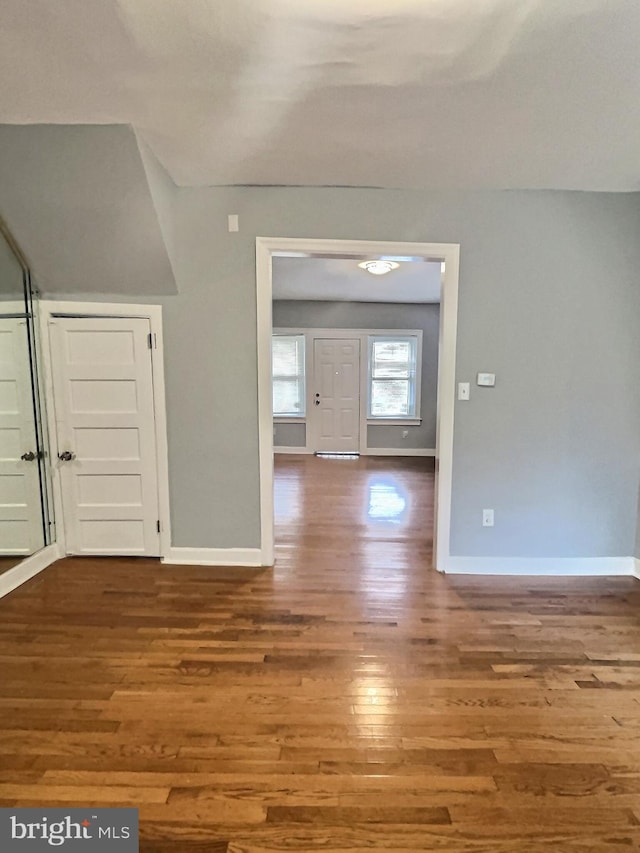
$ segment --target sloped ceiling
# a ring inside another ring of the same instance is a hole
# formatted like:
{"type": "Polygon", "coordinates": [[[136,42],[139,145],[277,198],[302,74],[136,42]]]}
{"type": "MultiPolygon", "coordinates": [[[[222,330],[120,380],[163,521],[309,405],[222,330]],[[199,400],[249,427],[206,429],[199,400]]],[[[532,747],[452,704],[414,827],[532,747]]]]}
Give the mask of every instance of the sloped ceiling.
{"type": "Polygon", "coordinates": [[[158,189],[159,210],[162,211],[161,169],[149,159],[149,179],[133,130],[126,127],[0,126],[0,211],[29,261],[40,289],[45,293],[134,293],[140,296],[177,292],[176,284],[150,186],[158,189]]]}
{"type": "Polygon", "coordinates": [[[262,184],[347,185],[409,188],[462,187],[634,190],[639,187],[640,87],[640,2],[634,0],[226,0],[3,0],[0,36],[0,123],[130,123],[138,130],[178,185],[262,184]]]}
{"type": "Polygon", "coordinates": [[[441,290],[441,263],[424,261],[401,262],[398,268],[383,276],[375,276],[358,267],[361,258],[273,257],[273,300],[342,301],[408,303],[439,302],[441,290]]]}

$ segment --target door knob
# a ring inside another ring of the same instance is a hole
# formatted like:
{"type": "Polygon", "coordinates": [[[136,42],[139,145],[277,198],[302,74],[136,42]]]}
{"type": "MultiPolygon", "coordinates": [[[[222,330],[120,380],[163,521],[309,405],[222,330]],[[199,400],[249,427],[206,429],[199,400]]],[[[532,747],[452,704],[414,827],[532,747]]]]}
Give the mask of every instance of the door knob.
{"type": "Polygon", "coordinates": [[[58,454],[58,458],[62,461],[71,461],[76,458],[76,454],[70,451],[65,451],[58,454]]]}
{"type": "Polygon", "coordinates": [[[33,461],[37,458],[37,454],[32,451],[30,451],[21,455],[21,460],[31,462],[29,461],[33,461]]]}

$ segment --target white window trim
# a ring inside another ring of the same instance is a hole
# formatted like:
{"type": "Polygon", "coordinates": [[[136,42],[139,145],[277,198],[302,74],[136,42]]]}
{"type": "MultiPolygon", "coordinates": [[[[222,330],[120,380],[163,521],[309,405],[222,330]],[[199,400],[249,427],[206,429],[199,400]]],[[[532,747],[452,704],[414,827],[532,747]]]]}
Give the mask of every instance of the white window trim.
{"type": "Polygon", "coordinates": [[[378,425],[384,424],[391,425],[417,425],[421,423],[422,348],[422,330],[402,330],[398,329],[391,333],[376,331],[368,335],[367,344],[367,380],[366,391],[367,395],[366,408],[367,424],[378,425]],[[389,338],[396,339],[416,337],[416,366],[414,386],[415,400],[415,414],[408,416],[396,415],[389,417],[371,415],[370,410],[371,399],[370,394],[372,378],[371,373],[371,362],[373,342],[376,338],[389,338]]]}
{"type": "Polygon", "coordinates": [[[376,426],[388,425],[393,426],[393,425],[400,426],[418,426],[422,424],[422,417],[417,418],[411,417],[402,418],[396,417],[391,418],[375,417],[373,418],[367,417],[367,425],[376,426]]]}

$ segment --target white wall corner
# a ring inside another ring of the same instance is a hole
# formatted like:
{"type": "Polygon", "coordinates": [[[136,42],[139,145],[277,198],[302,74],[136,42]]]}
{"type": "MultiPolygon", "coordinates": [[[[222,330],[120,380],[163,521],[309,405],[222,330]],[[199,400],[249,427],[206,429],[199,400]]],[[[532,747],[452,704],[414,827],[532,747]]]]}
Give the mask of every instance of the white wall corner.
{"type": "Polygon", "coordinates": [[[634,557],[633,562],[633,574],[636,578],[640,579],[640,559],[634,557]]]}
{"type": "Polygon", "coordinates": [[[589,558],[566,558],[470,557],[450,556],[446,563],[445,572],[449,574],[522,576],[535,576],[635,576],[640,578],[638,571],[639,561],[631,557],[589,558]]]}
{"type": "Polygon", "coordinates": [[[55,543],[26,558],[16,566],[0,575],[0,598],[4,597],[34,577],[63,556],[62,550],[59,544],[55,543]]]}
{"type": "Polygon", "coordinates": [[[262,549],[256,548],[205,548],[171,547],[161,560],[162,564],[174,565],[210,566],[225,567],[261,567],[268,565],[264,560],[262,549]]]}

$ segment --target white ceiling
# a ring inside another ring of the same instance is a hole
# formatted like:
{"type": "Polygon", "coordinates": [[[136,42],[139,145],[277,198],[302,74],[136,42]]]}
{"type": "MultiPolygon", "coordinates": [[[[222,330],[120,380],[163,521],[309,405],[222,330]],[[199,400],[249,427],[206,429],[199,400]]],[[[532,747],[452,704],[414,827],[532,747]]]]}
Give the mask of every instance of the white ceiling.
{"type": "Polygon", "coordinates": [[[359,268],[358,263],[363,259],[350,259],[302,257],[274,257],[273,262],[273,300],[296,300],[415,303],[440,301],[441,283],[441,263],[429,261],[417,261],[400,263],[399,268],[383,276],[375,276],[359,268]]]}
{"type": "Polygon", "coordinates": [[[133,124],[178,185],[252,184],[494,188],[558,188],[634,190],[640,187],[640,63],[638,57],[640,2],[632,0],[285,0],[3,0],[0,36],[0,123],[133,124]]]}

